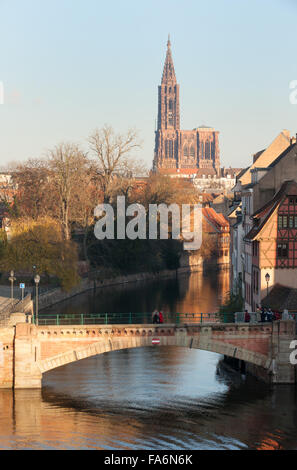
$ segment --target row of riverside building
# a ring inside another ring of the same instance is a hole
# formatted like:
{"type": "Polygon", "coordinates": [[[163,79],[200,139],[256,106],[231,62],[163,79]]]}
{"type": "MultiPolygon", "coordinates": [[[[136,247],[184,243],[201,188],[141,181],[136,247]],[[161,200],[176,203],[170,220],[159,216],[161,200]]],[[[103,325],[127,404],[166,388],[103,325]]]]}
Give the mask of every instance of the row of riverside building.
{"type": "Polygon", "coordinates": [[[289,131],[283,130],[267,148],[255,154],[251,165],[239,173],[236,179],[236,184],[233,189],[234,197],[229,215],[231,248],[231,283],[234,293],[242,293],[245,304],[245,308],[251,312],[255,312],[258,306],[270,307],[275,310],[281,311],[286,308],[290,311],[297,312],[297,150],[296,137],[291,137],[289,131]]]}

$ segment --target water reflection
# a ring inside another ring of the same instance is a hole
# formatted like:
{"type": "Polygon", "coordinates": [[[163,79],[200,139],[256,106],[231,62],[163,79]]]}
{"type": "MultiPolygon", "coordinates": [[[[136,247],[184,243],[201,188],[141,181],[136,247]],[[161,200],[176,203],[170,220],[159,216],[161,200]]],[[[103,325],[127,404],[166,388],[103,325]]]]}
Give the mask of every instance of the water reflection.
{"type": "Polygon", "coordinates": [[[71,364],[46,374],[42,391],[0,391],[0,448],[13,449],[27,448],[76,449],[242,449],[248,448],[267,449],[296,449],[296,388],[288,386],[268,387],[254,380],[226,371],[217,354],[180,348],[160,348],[156,347],[114,352],[87,359],[79,363],[71,364]]]}
{"type": "Polygon", "coordinates": [[[156,281],[150,281],[124,284],[106,288],[98,289],[95,294],[91,291],[79,295],[73,298],[43,310],[43,313],[104,313],[108,312],[119,313],[127,313],[132,312],[136,313],[151,312],[157,308],[165,312],[174,313],[202,313],[215,312],[220,304],[225,294],[229,289],[229,271],[220,271],[222,272],[184,274],[180,275],[173,279],[163,279],[156,281]]]}

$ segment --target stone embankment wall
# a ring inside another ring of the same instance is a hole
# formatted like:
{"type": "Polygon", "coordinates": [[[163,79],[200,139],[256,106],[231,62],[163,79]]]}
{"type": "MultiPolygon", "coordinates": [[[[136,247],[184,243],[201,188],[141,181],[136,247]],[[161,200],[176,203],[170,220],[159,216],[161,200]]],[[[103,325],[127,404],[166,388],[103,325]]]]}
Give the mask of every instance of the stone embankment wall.
{"type": "Polygon", "coordinates": [[[176,270],[166,270],[155,273],[140,273],[124,276],[118,276],[113,278],[101,280],[93,280],[83,279],[80,284],[80,285],[68,292],[64,292],[60,289],[56,289],[39,296],[39,308],[40,310],[80,294],[89,290],[134,282],[138,282],[151,280],[166,279],[174,278],[180,274],[203,270],[201,265],[194,266],[182,267],[176,270]]]}
{"type": "MultiPolygon", "coordinates": [[[[80,284],[80,285],[68,292],[64,292],[60,289],[55,289],[47,293],[40,295],[39,300],[39,309],[41,310],[89,290],[123,284],[137,282],[153,280],[174,278],[181,274],[203,271],[203,270],[207,269],[207,264],[199,254],[184,252],[180,260],[180,267],[176,270],[165,270],[155,273],[149,272],[143,273],[139,273],[111,278],[102,280],[95,280],[83,279],[80,284]]],[[[211,263],[209,266],[210,269],[228,269],[230,265],[215,265],[211,263]]]]}

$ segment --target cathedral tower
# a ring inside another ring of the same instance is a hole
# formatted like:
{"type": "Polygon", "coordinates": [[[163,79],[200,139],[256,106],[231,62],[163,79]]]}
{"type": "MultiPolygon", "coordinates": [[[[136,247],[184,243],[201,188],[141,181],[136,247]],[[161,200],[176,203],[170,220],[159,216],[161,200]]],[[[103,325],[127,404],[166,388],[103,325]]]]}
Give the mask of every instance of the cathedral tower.
{"type": "Polygon", "coordinates": [[[155,133],[155,150],[154,155],[153,170],[164,173],[180,175],[196,175],[200,174],[211,175],[219,175],[220,169],[220,158],[218,136],[219,132],[210,127],[202,126],[188,131],[184,130],[180,130],[180,116],[179,85],[176,78],[172,55],[170,38],[168,37],[167,50],[161,84],[158,89],[158,120],[157,129],[155,133]]]}
{"type": "Polygon", "coordinates": [[[159,86],[158,115],[158,130],[163,129],[179,129],[180,127],[179,93],[179,85],[177,84],[171,50],[171,43],[169,37],[167,45],[167,51],[163,73],[162,78],[161,86],[159,86]]]}

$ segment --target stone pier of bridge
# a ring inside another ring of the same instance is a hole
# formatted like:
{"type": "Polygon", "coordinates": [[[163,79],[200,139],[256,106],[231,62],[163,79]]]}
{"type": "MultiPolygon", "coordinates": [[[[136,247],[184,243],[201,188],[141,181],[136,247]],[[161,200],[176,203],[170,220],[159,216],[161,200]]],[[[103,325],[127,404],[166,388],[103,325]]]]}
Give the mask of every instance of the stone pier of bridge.
{"type": "MultiPolygon", "coordinates": [[[[43,374],[56,368],[100,354],[123,349],[143,347],[163,347],[174,346],[205,350],[231,357],[245,362],[247,371],[261,379],[274,384],[296,384],[296,367],[290,362],[291,342],[296,339],[295,321],[282,321],[260,324],[232,323],[174,324],[152,325],[145,324],[131,325],[82,325],[38,326],[28,323],[19,316],[17,324],[0,329],[0,388],[31,389],[41,388],[43,374]]],[[[83,361],[78,366],[83,367],[83,361]]]]}

